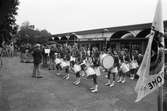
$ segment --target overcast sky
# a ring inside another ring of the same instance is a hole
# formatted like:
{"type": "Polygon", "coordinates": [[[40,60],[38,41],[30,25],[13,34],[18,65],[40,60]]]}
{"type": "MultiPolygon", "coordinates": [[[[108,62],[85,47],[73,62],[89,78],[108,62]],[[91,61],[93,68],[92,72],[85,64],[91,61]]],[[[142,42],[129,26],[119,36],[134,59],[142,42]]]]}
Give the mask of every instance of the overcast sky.
{"type": "MultiPolygon", "coordinates": [[[[31,25],[32,23],[36,28],[41,29],[45,29],[54,34],[66,32],[70,32],[77,31],[92,29],[110,27],[129,25],[136,24],[151,22],[152,22],[156,8],[157,0],[20,0],[19,11],[18,9],[18,14],[16,17],[16,23],[20,25],[25,21],[29,21],[31,25]]],[[[166,21],[167,19],[167,0],[162,0],[163,10],[163,17],[166,21]]]]}

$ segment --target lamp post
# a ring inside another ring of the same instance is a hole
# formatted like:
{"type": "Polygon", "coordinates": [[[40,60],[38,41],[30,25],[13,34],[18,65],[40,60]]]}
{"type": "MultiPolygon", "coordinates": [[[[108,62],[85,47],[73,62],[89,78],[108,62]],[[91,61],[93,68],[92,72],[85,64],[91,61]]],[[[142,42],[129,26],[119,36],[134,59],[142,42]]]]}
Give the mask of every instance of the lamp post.
{"type": "Polygon", "coordinates": [[[61,38],[62,37],[58,36],[60,42],[61,44],[61,38]]]}
{"type": "Polygon", "coordinates": [[[67,40],[67,44],[68,46],[69,42],[70,35],[66,35],[67,40]]]}
{"type": "MultiPolygon", "coordinates": [[[[105,42],[106,50],[107,52],[107,44],[108,46],[107,41],[107,37],[105,37],[105,42]]],[[[107,32],[109,32],[109,30],[105,28],[103,32],[103,36],[104,38],[104,33],[107,32]]]]}
{"type": "MultiPolygon", "coordinates": [[[[72,33],[72,35],[76,36],[76,33],[72,33]]],[[[75,37],[73,43],[74,41],[74,46],[75,44],[75,37]]]]}

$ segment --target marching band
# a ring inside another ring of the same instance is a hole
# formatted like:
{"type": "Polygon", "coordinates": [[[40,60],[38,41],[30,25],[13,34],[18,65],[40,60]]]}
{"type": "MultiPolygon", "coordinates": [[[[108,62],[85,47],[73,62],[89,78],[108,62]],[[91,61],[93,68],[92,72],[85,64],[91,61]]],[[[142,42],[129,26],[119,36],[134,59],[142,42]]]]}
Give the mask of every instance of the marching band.
{"type": "MultiPolygon", "coordinates": [[[[63,74],[59,72],[64,72],[63,76],[65,73],[64,79],[68,80],[70,78],[70,74],[74,72],[76,79],[73,83],[75,85],[79,85],[81,81],[82,78],[91,79],[93,80],[93,87],[91,88],[91,92],[98,92],[98,77],[104,74],[106,74],[107,79],[107,83],[103,84],[110,87],[114,86],[116,82],[125,83],[126,81],[125,77],[129,75],[130,79],[135,79],[135,75],[138,68],[140,64],[139,62],[141,58],[141,56],[139,59],[137,51],[132,51],[134,52],[130,54],[127,50],[123,50],[119,51],[110,49],[110,48],[106,51],[99,51],[97,47],[93,47],[91,51],[89,48],[81,47],[82,48],[77,47],[77,45],[72,46],[65,44],[67,45],[62,45],[56,44],[56,45],[48,47],[48,46],[43,47],[42,52],[44,50],[43,55],[43,60],[46,60],[47,58],[44,59],[44,57],[48,56],[49,58],[49,70],[56,70],[56,75],[58,75],[63,74]],[[112,81],[111,79],[112,76],[112,81]]],[[[46,61],[42,61],[45,62],[47,62],[46,61]]]]}

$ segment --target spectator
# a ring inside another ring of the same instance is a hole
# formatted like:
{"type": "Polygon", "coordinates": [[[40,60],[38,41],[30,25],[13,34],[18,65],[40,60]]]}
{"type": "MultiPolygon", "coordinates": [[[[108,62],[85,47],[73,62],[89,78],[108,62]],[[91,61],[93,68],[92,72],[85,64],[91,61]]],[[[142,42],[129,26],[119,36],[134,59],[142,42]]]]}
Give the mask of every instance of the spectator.
{"type": "Polygon", "coordinates": [[[50,50],[51,50],[49,54],[49,58],[50,62],[49,66],[49,70],[55,70],[55,52],[56,52],[53,46],[52,46],[50,50]]]}
{"type": "Polygon", "coordinates": [[[40,69],[40,64],[42,60],[42,53],[40,49],[40,44],[36,44],[32,55],[33,57],[33,61],[34,65],[32,77],[38,78],[42,78],[42,76],[40,74],[39,67],[40,69]]]}

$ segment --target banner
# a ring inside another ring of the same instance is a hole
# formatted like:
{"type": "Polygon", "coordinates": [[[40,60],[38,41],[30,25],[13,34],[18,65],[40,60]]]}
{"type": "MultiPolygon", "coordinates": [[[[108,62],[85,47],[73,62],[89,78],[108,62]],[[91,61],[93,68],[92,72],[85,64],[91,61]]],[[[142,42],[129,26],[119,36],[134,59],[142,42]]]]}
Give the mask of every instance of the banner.
{"type": "Polygon", "coordinates": [[[137,98],[135,102],[137,102],[139,101],[146,96],[164,84],[164,38],[163,33],[164,35],[164,29],[162,17],[162,12],[161,1],[159,0],[157,6],[154,19],[152,25],[150,34],[148,36],[149,40],[148,43],[144,56],[143,60],[140,67],[137,72],[137,73],[139,76],[139,78],[136,85],[135,90],[138,93],[137,98]]]}

